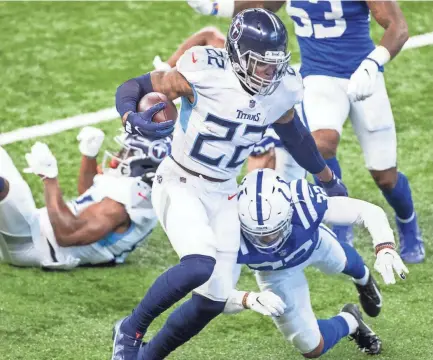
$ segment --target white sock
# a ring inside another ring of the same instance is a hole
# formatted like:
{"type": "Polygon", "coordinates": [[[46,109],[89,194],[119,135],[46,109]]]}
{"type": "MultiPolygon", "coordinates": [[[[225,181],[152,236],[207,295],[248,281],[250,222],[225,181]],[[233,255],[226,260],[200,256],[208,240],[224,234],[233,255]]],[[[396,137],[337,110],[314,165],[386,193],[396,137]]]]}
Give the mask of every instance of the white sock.
{"type": "Polygon", "coordinates": [[[365,286],[367,283],[369,278],[370,272],[368,267],[364,265],[365,269],[365,273],[364,277],[360,279],[356,279],[352,278],[353,281],[357,284],[362,285],[360,286],[365,286]]]}
{"type": "Polygon", "coordinates": [[[337,315],[340,316],[346,321],[346,322],[349,328],[349,334],[351,334],[355,333],[358,328],[359,325],[355,317],[351,314],[347,312],[341,312],[337,315]]]}

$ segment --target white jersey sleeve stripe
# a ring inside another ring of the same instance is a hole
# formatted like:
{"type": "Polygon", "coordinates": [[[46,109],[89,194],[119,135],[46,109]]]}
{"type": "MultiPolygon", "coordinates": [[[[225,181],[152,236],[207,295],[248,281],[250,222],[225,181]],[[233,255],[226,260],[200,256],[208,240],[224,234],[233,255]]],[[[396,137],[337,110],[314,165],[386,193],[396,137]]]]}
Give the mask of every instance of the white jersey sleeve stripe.
{"type": "Polygon", "coordinates": [[[307,229],[311,226],[304,212],[300,203],[299,195],[297,192],[297,188],[298,180],[296,181],[292,181],[290,184],[290,191],[292,195],[292,199],[294,203],[296,211],[305,229],[307,229]]]}
{"type": "Polygon", "coordinates": [[[308,183],[306,180],[303,179],[299,181],[301,181],[302,191],[303,197],[306,204],[309,212],[312,218],[313,223],[314,222],[318,219],[318,215],[316,210],[311,200],[311,198],[309,194],[309,190],[308,183]]]}
{"type": "MultiPolygon", "coordinates": [[[[183,132],[186,132],[193,108],[195,107],[197,103],[198,97],[197,93],[193,85],[190,84],[193,91],[194,97],[194,101],[192,104],[187,97],[181,97],[181,107],[180,112],[179,119],[183,132]]],[[[171,119],[174,120],[176,119],[171,119]]]]}

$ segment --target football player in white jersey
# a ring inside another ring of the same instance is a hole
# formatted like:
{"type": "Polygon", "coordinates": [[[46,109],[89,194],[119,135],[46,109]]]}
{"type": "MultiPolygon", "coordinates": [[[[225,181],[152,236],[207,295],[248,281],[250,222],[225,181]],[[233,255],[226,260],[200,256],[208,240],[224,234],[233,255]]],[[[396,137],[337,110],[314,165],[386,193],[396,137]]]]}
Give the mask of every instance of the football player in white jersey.
{"type": "Polygon", "coordinates": [[[362,223],[368,230],[373,240],[376,255],[375,268],[382,276],[386,285],[396,283],[394,272],[404,281],[408,270],[395,250],[394,236],[384,211],[376,205],[349,197],[327,197],[320,187],[310,184],[304,179],[285,182],[275,170],[264,169],[251,172],[243,179],[238,192],[238,210],[241,223],[241,243],[237,264],[246,264],[254,271],[261,293],[256,293],[234,290],[226,304],[225,313],[237,313],[246,307],[265,315],[272,315],[275,323],[286,339],[294,344],[306,358],[315,358],[324,354],[344,337],[350,335],[355,341],[361,351],[373,355],[380,353],[382,345],[380,340],[365,322],[357,305],[347,303],[338,315],[329,319],[317,320],[311,307],[308,284],[303,270],[310,265],[329,275],[342,273],[351,277],[357,289],[362,307],[369,316],[377,317],[383,305],[381,293],[370,271],[357,251],[348,244],[338,242],[334,233],[322,223],[349,225],[362,223]]]}
{"type": "MultiPolygon", "coordinates": [[[[264,137],[254,146],[247,162],[247,171],[250,172],[256,169],[265,168],[269,168],[274,169],[281,173],[287,181],[306,177],[306,171],[298,165],[291,155],[285,149],[275,132],[272,128],[268,128],[265,133],[264,137]]],[[[175,67],[178,60],[187,50],[194,46],[201,46],[210,45],[216,48],[224,48],[226,38],[216,27],[205,27],[192,35],[185,40],[169,58],[165,63],[159,56],[155,56],[153,63],[155,70],[168,70],[175,67]]],[[[305,122],[300,113],[302,113],[298,105],[297,111],[305,126],[305,122]]]]}
{"type": "Polygon", "coordinates": [[[222,312],[232,286],[232,268],[236,261],[240,240],[236,201],[237,186],[236,177],[255,143],[261,139],[271,123],[287,148],[302,166],[320,177],[327,192],[332,195],[346,195],[345,188],[324,163],[310,134],[300,121],[293,106],[301,101],[303,88],[300,76],[289,66],[290,54],[287,50],[287,32],[279,17],[264,9],[250,9],[242,12],[233,20],[228,32],[226,51],[209,47],[192,47],[178,60],[176,68],[168,71],[155,71],[127,81],[118,88],[116,95],[116,105],[128,131],[161,136],[168,134],[173,126],[173,120],[154,124],[151,119],[154,112],[166,105],[158,104],[144,112],[136,113],[137,103],[142,96],[153,91],[160,92],[173,99],[181,96],[182,103],[179,118],[174,129],[172,153],[159,167],[153,187],[152,201],[159,219],[180,259],[180,263],[170,269],[156,280],[132,314],[117,323],[114,330],[113,359],[163,359],[171,352],[197,334],[215,317],[222,312]],[[142,347],[142,338],[152,320],[193,290],[192,298],[174,310],[160,331],[142,347]]]}
{"type": "Polygon", "coordinates": [[[104,173],[98,175],[96,158],[104,138],[104,134],[101,130],[90,127],[84,127],[78,137],[82,159],[78,182],[79,197],[74,200],[64,202],[57,178],[58,172],[56,159],[44,143],[36,143],[26,157],[29,167],[28,171],[41,176],[44,184],[46,208],[36,209],[31,191],[5,150],[0,147],[0,250],[2,261],[17,266],[31,266],[66,270],[81,265],[112,265],[123,263],[131,251],[144,240],[157,224],[157,219],[151,205],[151,184],[158,165],[170,149],[170,139],[151,141],[138,136],[116,137],[121,149],[118,156],[106,151],[102,168],[104,173]]]}
{"type": "MultiPolygon", "coordinates": [[[[230,17],[246,7],[263,7],[275,12],[285,5],[287,13],[293,20],[301,55],[301,73],[304,80],[305,93],[302,105],[303,119],[308,125],[322,154],[333,171],[341,178],[341,170],[336,154],[344,123],[349,117],[362,149],[366,166],[383,195],[395,212],[400,241],[401,256],[406,263],[418,263],[423,261],[425,256],[424,246],[415,211],[409,183],[405,175],[397,169],[397,143],[394,119],[383,76],[384,65],[397,55],[408,38],[408,27],[403,14],[396,1],[372,1],[310,0],[274,1],[192,0],[188,3],[197,11],[203,14],[230,17]],[[377,47],[370,36],[370,14],[385,31],[377,47]]],[[[351,242],[352,233],[348,227],[334,227],[340,240],[351,242]]]]}

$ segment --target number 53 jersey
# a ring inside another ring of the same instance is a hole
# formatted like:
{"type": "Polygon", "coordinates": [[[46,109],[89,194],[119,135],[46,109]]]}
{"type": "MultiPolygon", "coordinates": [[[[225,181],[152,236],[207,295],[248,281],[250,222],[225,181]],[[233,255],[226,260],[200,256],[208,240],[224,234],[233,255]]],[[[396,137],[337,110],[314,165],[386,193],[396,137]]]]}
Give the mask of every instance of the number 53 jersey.
{"type": "Polygon", "coordinates": [[[301,53],[301,73],[304,78],[309,75],[323,75],[344,78],[349,78],[359,65],[375,47],[370,35],[370,13],[366,1],[318,0],[301,1],[295,0],[288,0],[286,7],[287,12],[294,22],[295,30],[301,53]]]}
{"type": "Polygon", "coordinates": [[[243,163],[253,149],[254,144],[261,140],[266,129],[296,104],[302,101],[303,87],[300,75],[290,68],[282,79],[276,90],[270,96],[251,95],[242,87],[240,82],[234,73],[226,51],[208,46],[204,47],[199,46],[190,49],[177,61],[176,68],[190,84],[194,93],[194,100],[193,104],[186,97],[182,97],[180,115],[176,124],[172,146],[172,155],[176,161],[188,169],[207,176],[219,179],[231,179],[239,173],[243,163]]]}

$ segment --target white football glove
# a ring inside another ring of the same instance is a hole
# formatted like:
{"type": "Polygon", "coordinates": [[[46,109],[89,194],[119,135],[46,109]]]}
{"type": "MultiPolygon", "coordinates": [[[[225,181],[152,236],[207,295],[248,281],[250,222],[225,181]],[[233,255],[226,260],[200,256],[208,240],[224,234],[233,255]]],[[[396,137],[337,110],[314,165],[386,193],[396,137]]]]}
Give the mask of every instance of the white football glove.
{"type": "Polygon", "coordinates": [[[396,284],[394,273],[394,270],[402,280],[406,280],[406,275],[409,271],[396,251],[390,248],[384,248],[379,251],[376,256],[376,260],[374,266],[375,270],[379,272],[384,280],[385,284],[396,284]]]}
{"type": "Polygon", "coordinates": [[[79,149],[82,155],[89,157],[96,157],[102,145],[105,136],[103,131],[97,128],[89,126],[85,126],[87,127],[82,128],[79,134],[78,133],[77,139],[79,142],[79,149]]]}
{"type": "Polygon", "coordinates": [[[359,66],[355,72],[351,75],[347,91],[350,101],[355,102],[364,100],[373,94],[376,83],[378,72],[379,71],[378,66],[373,60],[365,59],[359,66]]]}
{"type": "Polygon", "coordinates": [[[46,178],[56,178],[58,174],[57,162],[56,159],[46,144],[41,142],[37,142],[31,147],[31,152],[26,154],[25,157],[29,167],[23,170],[27,173],[33,173],[42,176],[46,178]]]}
{"type": "Polygon", "coordinates": [[[247,298],[246,303],[247,308],[266,316],[274,316],[276,317],[281,316],[286,308],[286,305],[281,298],[277,295],[270,291],[264,291],[259,293],[251,292],[249,293],[247,298]]]}
{"type": "Polygon", "coordinates": [[[153,61],[153,65],[156,71],[167,71],[171,69],[170,65],[166,62],[162,61],[163,60],[159,57],[161,56],[155,56],[153,61]]]}
{"type": "Polygon", "coordinates": [[[190,7],[191,7],[197,12],[204,15],[216,15],[212,12],[216,11],[214,9],[214,1],[208,0],[189,0],[187,1],[190,7]]]}

